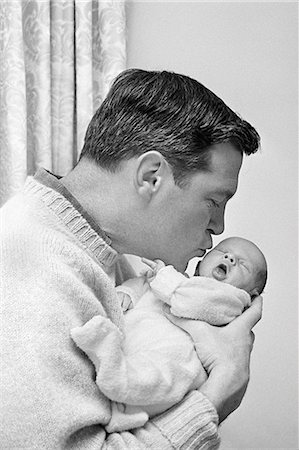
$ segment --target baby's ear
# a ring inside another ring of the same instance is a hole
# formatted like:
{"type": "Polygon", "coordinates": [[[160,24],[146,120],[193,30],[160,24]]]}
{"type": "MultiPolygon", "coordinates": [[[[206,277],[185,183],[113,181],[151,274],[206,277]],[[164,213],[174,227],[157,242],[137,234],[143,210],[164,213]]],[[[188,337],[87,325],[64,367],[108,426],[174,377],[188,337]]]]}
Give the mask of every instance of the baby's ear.
{"type": "Polygon", "coordinates": [[[252,301],[255,297],[256,297],[260,295],[257,288],[254,288],[250,293],[252,301]]]}

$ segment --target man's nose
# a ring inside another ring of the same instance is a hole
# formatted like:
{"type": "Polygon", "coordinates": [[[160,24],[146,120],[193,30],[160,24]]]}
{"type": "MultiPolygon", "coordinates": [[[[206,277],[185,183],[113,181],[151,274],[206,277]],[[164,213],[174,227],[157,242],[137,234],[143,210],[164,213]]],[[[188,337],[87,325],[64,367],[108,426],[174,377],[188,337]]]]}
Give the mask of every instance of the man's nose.
{"type": "Polygon", "coordinates": [[[230,262],[230,264],[235,265],[236,263],[236,259],[234,255],[230,253],[226,253],[224,256],[224,258],[225,260],[230,262]]]}
{"type": "Polygon", "coordinates": [[[213,217],[212,215],[209,226],[210,233],[216,235],[222,234],[224,230],[224,207],[214,211],[213,217]]]}

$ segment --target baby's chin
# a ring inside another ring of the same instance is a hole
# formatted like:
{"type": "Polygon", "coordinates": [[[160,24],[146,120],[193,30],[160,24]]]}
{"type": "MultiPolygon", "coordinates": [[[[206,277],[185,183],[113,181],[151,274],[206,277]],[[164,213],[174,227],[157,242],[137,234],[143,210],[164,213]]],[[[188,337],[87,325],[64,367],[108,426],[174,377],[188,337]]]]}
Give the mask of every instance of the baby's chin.
{"type": "Polygon", "coordinates": [[[211,278],[224,283],[229,284],[237,288],[242,289],[247,291],[246,288],[240,286],[240,284],[239,280],[236,280],[231,277],[231,273],[227,273],[218,266],[207,271],[205,270],[200,270],[200,264],[198,264],[195,270],[195,276],[203,276],[209,278],[211,278]]]}
{"type": "Polygon", "coordinates": [[[207,274],[200,274],[200,276],[204,276],[215,279],[217,281],[223,282],[224,283],[229,284],[237,288],[245,290],[247,290],[240,286],[240,283],[236,280],[232,279],[229,275],[230,274],[225,274],[217,268],[215,269],[213,269],[211,273],[207,274]]]}

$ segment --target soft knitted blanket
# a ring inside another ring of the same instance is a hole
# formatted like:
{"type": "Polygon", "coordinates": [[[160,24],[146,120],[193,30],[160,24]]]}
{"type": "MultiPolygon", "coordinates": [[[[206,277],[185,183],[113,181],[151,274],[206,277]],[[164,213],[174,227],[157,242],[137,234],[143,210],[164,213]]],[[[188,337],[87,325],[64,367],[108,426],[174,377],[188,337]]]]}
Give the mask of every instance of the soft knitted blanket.
{"type": "Polygon", "coordinates": [[[217,426],[218,417],[213,405],[199,391],[192,391],[176,406],[131,432],[108,434],[104,427],[111,421],[111,403],[95,383],[95,369],[89,358],[75,345],[70,336],[70,329],[83,325],[96,315],[108,320],[123,333],[123,312],[114,286],[134,275],[126,263],[111,247],[108,239],[78,203],[53,176],[42,170],[35,178],[29,177],[23,191],[6,203],[0,211],[1,234],[0,259],[1,320],[0,329],[0,371],[1,375],[0,392],[0,449],[54,450],[145,449],[212,449],[219,445],[217,426]]]}
{"type": "Polygon", "coordinates": [[[183,317],[193,319],[198,319],[209,323],[213,325],[225,325],[241,314],[251,303],[251,297],[246,291],[235,287],[229,284],[221,282],[212,278],[196,276],[187,279],[183,274],[176,271],[173,266],[165,266],[158,271],[155,277],[150,283],[151,288],[154,294],[162,301],[170,305],[170,309],[171,313],[178,317],[183,317]]]}
{"type": "Polygon", "coordinates": [[[135,306],[126,313],[124,334],[108,319],[98,316],[94,317],[82,327],[77,327],[71,331],[71,335],[78,346],[87,354],[94,364],[97,372],[97,383],[102,392],[110,399],[114,401],[111,420],[106,428],[109,432],[122,431],[145,424],[149,418],[164,411],[182,399],[190,390],[199,388],[206,379],[206,373],[199,360],[192,341],[188,334],[167,319],[163,311],[163,303],[170,304],[173,315],[194,319],[203,320],[214,325],[224,325],[240,315],[251,302],[250,295],[242,290],[210,278],[200,277],[187,278],[169,265],[160,269],[154,277],[140,277],[129,280],[117,288],[121,301],[128,304],[128,297],[135,306]]]}

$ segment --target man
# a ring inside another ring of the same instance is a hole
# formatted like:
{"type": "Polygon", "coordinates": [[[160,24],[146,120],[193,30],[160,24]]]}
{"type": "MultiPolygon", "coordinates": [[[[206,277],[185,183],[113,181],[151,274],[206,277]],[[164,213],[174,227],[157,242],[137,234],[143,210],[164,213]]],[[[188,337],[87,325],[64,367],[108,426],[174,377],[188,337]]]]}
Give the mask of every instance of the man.
{"type": "Polygon", "coordinates": [[[221,328],[181,320],[171,319],[189,332],[195,343],[201,341],[199,356],[209,376],[207,382],[197,391],[192,392],[178,405],[131,432],[107,434],[104,427],[111,418],[110,403],[98,389],[94,380],[95,373],[92,363],[76,347],[70,337],[70,329],[83,324],[96,314],[108,317],[122,330],[122,313],[114,287],[133,274],[121,254],[130,253],[152,259],[160,259],[183,272],[191,257],[202,256],[212,245],[212,235],[223,233],[225,205],[236,191],[243,154],[253,154],[259,147],[259,137],[253,128],[234,113],[215,95],[199,83],[185,76],[167,72],[149,72],[135,69],[123,72],[115,81],[106,99],[90,122],[79,164],[62,180],[43,170],[27,180],[23,192],[9,201],[1,210],[3,272],[1,361],[2,365],[1,397],[2,401],[1,448],[59,449],[142,448],[168,449],[173,448],[217,448],[219,444],[217,425],[239,406],[249,379],[249,360],[253,341],[252,328],[261,317],[261,298],[257,299],[250,308],[231,324],[221,328]]]}

